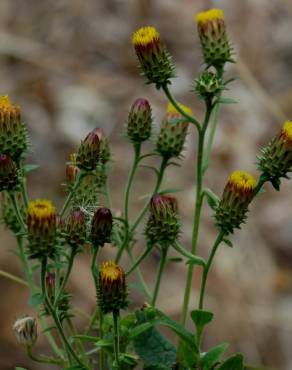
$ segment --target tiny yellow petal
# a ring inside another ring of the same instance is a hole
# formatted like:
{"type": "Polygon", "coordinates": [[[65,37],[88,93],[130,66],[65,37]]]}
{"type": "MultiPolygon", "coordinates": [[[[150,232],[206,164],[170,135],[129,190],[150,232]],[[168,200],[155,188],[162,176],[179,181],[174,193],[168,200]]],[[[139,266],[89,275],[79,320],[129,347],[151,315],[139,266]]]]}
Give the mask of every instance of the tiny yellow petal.
{"type": "Polygon", "coordinates": [[[256,181],[254,177],[250,174],[246,172],[240,171],[235,171],[230,175],[229,180],[229,182],[233,185],[237,187],[239,189],[245,191],[253,191],[256,186],[256,181]]]}
{"type": "Polygon", "coordinates": [[[145,46],[156,40],[159,40],[160,36],[159,32],[155,28],[151,26],[146,26],[148,27],[143,27],[137,30],[133,35],[132,39],[132,43],[134,46],[139,45],[145,46]]]}
{"type": "MultiPolygon", "coordinates": [[[[176,114],[180,114],[174,106],[170,103],[168,103],[167,108],[167,114],[171,114],[169,115],[176,114]]],[[[187,106],[183,104],[180,103],[178,104],[179,106],[186,114],[191,115],[193,114],[191,108],[190,108],[187,106]]]]}
{"type": "Polygon", "coordinates": [[[196,22],[199,24],[208,23],[206,22],[217,20],[224,20],[224,14],[223,10],[219,9],[209,9],[211,10],[201,12],[196,15],[195,18],[196,22]]]}
{"type": "Polygon", "coordinates": [[[31,201],[29,204],[27,211],[28,216],[33,219],[38,220],[46,220],[51,217],[55,216],[56,212],[55,208],[52,203],[52,202],[48,200],[36,199],[38,200],[31,201]]]}
{"type": "Polygon", "coordinates": [[[110,281],[120,281],[123,277],[124,274],[122,268],[118,265],[116,264],[112,261],[107,261],[102,264],[100,270],[100,275],[102,282],[103,280],[110,281]]]}

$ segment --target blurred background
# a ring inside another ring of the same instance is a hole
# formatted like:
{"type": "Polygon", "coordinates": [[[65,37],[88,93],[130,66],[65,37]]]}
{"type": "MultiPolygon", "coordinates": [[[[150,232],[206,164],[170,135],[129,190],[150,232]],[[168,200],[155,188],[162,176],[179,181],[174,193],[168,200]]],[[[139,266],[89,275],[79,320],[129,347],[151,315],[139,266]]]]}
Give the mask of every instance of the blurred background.
{"type": "MultiPolygon", "coordinates": [[[[260,149],[278,130],[285,118],[292,118],[292,0],[220,0],[216,1],[198,0],[42,0],[0,0],[0,95],[10,95],[12,101],[20,105],[31,136],[33,150],[29,161],[41,165],[41,169],[29,176],[29,196],[51,198],[60,207],[64,198],[63,188],[65,163],[82,138],[94,127],[101,126],[110,138],[114,161],[110,181],[115,209],[121,208],[123,191],[132,158],[132,147],[123,136],[124,124],[130,106],[135,98],[144,97],[150,100],[157,126],[165,111],[167,99],[152,86],[145,86],[137,68],[137,63],[130,41],[133,30],[144,25],[153,25],[158,28],[177,65],[177,78],[173,81],[172,90],[178,100],[192,107],[195,115],[201,119],[203,115],[203,106],[190,91],[192,81],[203,68],[199,44],[193,17],[196,12],[213,7],[224,8],[229,35],[236,52],[237,65],[228,65],[227,76],[240,76],[231,86],[226,96],[238,99],[238,104],[223,106],[210,166],[204,184],[220,195],[229,172],[240,169],[256,173],[256,156],[260,149]]],[[[292,181],[284,180],[279,194],[266,184],[266,193],[258,197],[252,206],[248,223],[232,237],[234,248],[221,247],[211,272],[207,290],[206,308],[215,312],[215,318],[208,328],[204,341],[204,350],[221,342],[230,342],[230,352],[243,351],[247,362],[277,369],[292,369],[292,181]]],[[[0,276],[0,369],[7,370],[20,366],[30,369],[51,369],[30,363],[21,347],[17,345],[11,329],[16,317],[34,312],[28,304],[29,294],[24,287],[0,276]]],[[[190,249],[194,193],[196,139],[195,130],[191,129],[182,166],[168,169],[163,187],[177,187],[183,190],[178,196],[184,227],[182,243],[190,249]]],[[[169,264],[163,280],[158,306],[174,318],[179,319],[185,281],[186,267],[182,264],[169,264]]],[[[68,288],[74,295],[74,304],[89,313],[93,312],[95,299],[94,289],[89,270],[89,251],[78,256],[68,288]]],[[[1,225],[0,258],[0,269],[23,277],[20,266],[14,253],[16,249],[14,239],[1,225]]],[[[148,169],[140,169],[137,175],[131,203],[131,216],[135,216],[144,202],[142,196],[152,190],[153,174],[148,169]]],[[[199,254],[206,257],[216,233],[210,211],[205,205],[200,233],[199,254]]],[[[147,282],[152,286],[159,260],[155,251],[142,266],[147,282]]],[[[196,307],[199,281],[199,274],[194,275],[191,308],[196,307]]],[[[134,307],[143,304],[143,296],[133,287],[131,297],[134,307]]],[[[45,338],[41,334],[35,352],[48,353],[45,338]]],[[[115,252],[109,246],[103,253],[101,260],[108,258],[115,252]]],[[[87,324],[85,319],[77,315],[75,321],[79,328],[87,324]]],[[[137,245],[137,255],[143,246],[142,239],[137,245]]]]}

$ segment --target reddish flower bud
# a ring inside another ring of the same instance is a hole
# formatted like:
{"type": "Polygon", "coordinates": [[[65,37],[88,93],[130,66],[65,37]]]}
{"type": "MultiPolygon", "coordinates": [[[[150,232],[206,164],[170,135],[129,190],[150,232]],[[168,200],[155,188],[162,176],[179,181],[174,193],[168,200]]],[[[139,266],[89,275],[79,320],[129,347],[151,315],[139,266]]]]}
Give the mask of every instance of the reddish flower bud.
{"type": "Polygon", "coordinates": [[[65,223],[65,230],[66,240],[69,245],[74,248],[81,246],[85,243],[86,239],[87,228],[86,221],[86,216],[84,212],[80,209],[76,210],[73,210],[68,216],[65,223]]]}
{"type": "Polygon", "coordinates": [[[152,126],[152,114],[151,107],[148,100],[141,98],[137,98],[133,104],[129,113],[127,123],[127,134],[130,140],[134,143],[140,143],[150,138],[152,126]]]}
{"type": "Polygon", "coordinates": [[[100,143],[100,148],[99,152],[100,162],[103,164],[105,164],[110,160],[111,156],[110,148],[108,139],[101,128],[96,128],[94,131],[98,136],[100,143]]]}
{"type": "Polygon", "coordinates": [[[110,243],[111,241],[111,235],[113,223],[112,215],[110,210],[108,208],[102,207],[97,210],[94,214],[92,220],[91,227],[91,231],[90,238],[94,246],[95,247],[102,246],[106,243],[110,243]]]}
{"type": "Polygon", "coordinates": [[[92,130],[81,143],[78,150],[76,159],[77,165],[80,169],[87,171],[91,171],[95,169],[97,165],[99,160],[100,150],[100,142],[98,134],[95,130],[92,130]]]}

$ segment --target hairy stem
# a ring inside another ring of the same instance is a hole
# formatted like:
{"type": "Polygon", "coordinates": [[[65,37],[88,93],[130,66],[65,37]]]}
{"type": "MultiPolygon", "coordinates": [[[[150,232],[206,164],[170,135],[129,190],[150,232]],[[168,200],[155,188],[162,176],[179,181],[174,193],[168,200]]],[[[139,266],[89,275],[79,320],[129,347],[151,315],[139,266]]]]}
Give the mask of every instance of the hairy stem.
{"type": "Polygon", "coordinates": [[[120,349],[119,348],[119,310],[114,310],[113,313],[113,319],[114,337],[114,351],[115,365],[115,369],[118,370],[120,369],[119,358],[120,349]]]}
{"type": "Polygon", "coordinates": [[[80,170],[80,171],[77,175],[74,185],[67,197],[64,204],[62,209],[60,213],[60,217],[61,219],[64,215],[67,209],[70,204],[73,197],[76,191],[80,185],[85,175],[84,171],[80,170]]]}
{"type": "Polygon", "coordinates": [[[168,247],[164,246],[162,246],[161,251],[160,263],[159,268],[157,275],[154,291],[151,303],[152,306],[155,307],[159,292],[162,275],[166,264],[167,258],[168,247]]]}

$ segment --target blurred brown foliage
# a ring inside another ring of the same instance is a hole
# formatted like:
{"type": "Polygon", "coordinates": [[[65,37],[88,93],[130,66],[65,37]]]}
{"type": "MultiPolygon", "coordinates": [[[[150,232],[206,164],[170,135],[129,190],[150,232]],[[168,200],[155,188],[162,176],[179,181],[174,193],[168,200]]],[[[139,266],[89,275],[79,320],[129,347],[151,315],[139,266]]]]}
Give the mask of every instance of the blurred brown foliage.
{"type": "MultiPolygon", "coordinates": [[[[256,157],[260,146],[266,143],[277,131],[285,117],[292,117],[292,0],[215,1],[167,0],[42,0],[1,0],[0,5],[0,70],[1,94],[9,94],[12,100],[21,105],[31,135],[32,151],[30,160],[41,165],[41,169],[29,177],[30,197],[50,197],[60,206],[65,194],[60,185],[64,180],[64,163],[79,141],[94,126],[102,127],[110,137],[115,161],[111,179],[114,207],[120,209],[123,186],[132,157],[132,147],[121,136],[129,107],[137,96],[147,97],[152,104],[156,123],[161,119],[166,103],[165,97],[151,86],[145,86],[138,73],[136,60],[130,42],[130,36],[136,27],[150,24],[159,29],[177,65],[177,76],[171,88],[179,100],[191,106],[198,117],[203,116],[203,106],[190,92],[191,81],[203,67],[193,16],[198,11],[212,6],[224,8],[229,32],[237,57],[237,65],[226,68],[228,76],[238,75],[241,79],[233,83],[228,94],[240,103],[223,107],[209,171],[204,184],[220,195],[229,172],[237,168],[256,172],[256,157]]],[[[215,312],[215,319],[208,329],[203,348],[225,341],[231,343],[230,351],[242,351],[248,363],[254,363],[282,369],[292,369],[292,212],[291,181],[283,181],[281,192],[277,194],[268,184],[265,194],[260,195],[252,207],[247,225],[233,237],[234,248],[221,247],[208,283],[207,307],[215,312]]],[[[2,296],[0,306],[0,369],[7,370],[21,365],[30,369],[46,369],[29,363],[22,349],[15,342],[11,328],[16,317],[33,311],[27,304],[28,292],[22,287],[0,277],[2,296]]],[[[196,147],[195,133],[193,129],[189,137],[182,167],[168,170],[164,186],[184,189],[179,195],[180,209],[184,224],[183,244],[190,247],[193,206],[194,158],[196,147]]],[[[158,305],[175,318],[179,318],[185,277],[185,266],[175,264],[168,267],[158,305]]],[[[89,253],[78,257],[70,284],[76,305],[89,312],[93,310],[95,298],[94,290],[89,271],[89,253]]],[[[15,244],[11,235],[1,227],[0,268],[20,276],[22,272],[15,256],[15,244]]],[[[153,178],[148,169],[141,169],[136,179],[136,189],[132,195],[132,215],[136,214],[143,201],[140,197],[151,189],[153,178]]],[[[200,237],[199,253],[205,257],[215,235],[211,213],[205,206],[200,237]]],[[[158,261],[155,252],[142,266],[148,282],[152,284],[158,261]]],[[[196,306],[199,275],[195,274],[192,306],[196,306]]],[[[140,293],[132,290],[133,307],[144,302],[140,293]]],[[[46,342],[41,334],[36,350],[46,352],[46,342]]],[[[79,327],[86,323],[77,316],[76,321],[79,327]]],[[[113,254],[110,247],[101,258],[113,254]]],[[[137,244],[137,254],[142,246],[142,242],[137,244]]]]}

